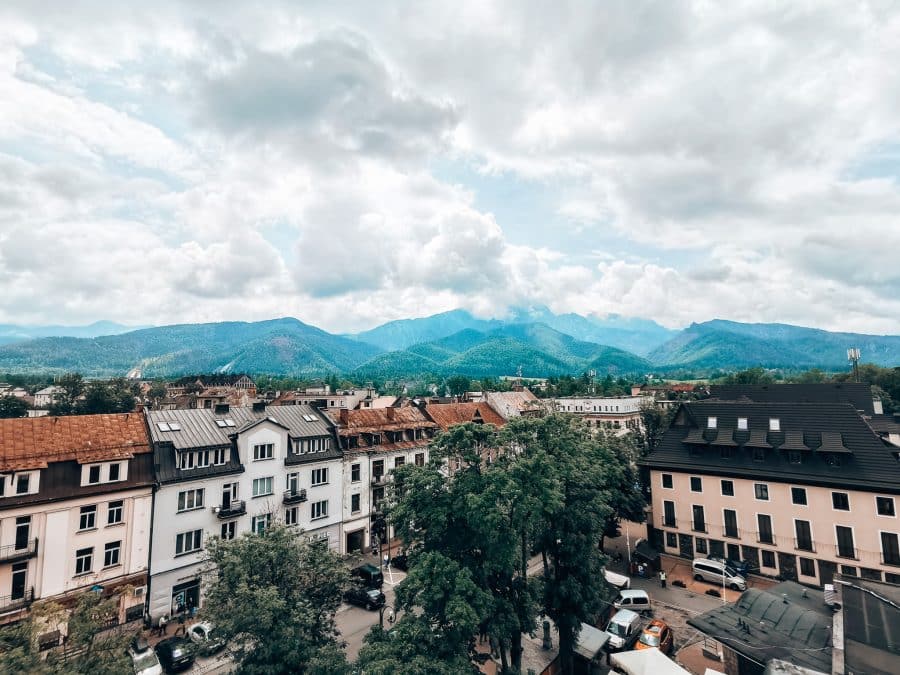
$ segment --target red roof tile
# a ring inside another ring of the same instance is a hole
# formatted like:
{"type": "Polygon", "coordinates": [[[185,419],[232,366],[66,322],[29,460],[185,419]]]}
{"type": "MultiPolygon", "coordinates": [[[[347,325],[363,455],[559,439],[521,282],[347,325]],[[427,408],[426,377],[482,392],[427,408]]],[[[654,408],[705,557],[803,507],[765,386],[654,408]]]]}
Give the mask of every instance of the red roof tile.
{"type": "Polygon", "coordinates": [[[488,403],[481,402],[477,403],[462,403],[432,404],[427,406],[426,411],[444,431],[452,426],[472,422],[479,418],[485,423],[499,427],[504,425],[505,421],[488,403]]]}
{"type": "Polygon", "coordinates": [[[123,413],[79,416],[0,419],[0,471],[20,470],[45,468],[48,463],[73,460],[83,463],[129,458],[136,454],[151,452],[151,447],[143,416],[138,413],[123,413]]]}

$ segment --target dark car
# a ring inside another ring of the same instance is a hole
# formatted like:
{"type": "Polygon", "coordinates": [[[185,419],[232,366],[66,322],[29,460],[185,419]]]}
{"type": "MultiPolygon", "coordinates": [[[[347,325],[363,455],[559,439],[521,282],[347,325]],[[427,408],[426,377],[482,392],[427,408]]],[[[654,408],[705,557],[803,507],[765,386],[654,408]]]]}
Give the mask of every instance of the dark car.
{"type": "Polygon", "coordinates": [[[406,553],[400,553],[390,559],[390,563],[393,568],[399,570],[404,571],[408,571],[408,559],[406,553]]]}
{"type": "Polygon", "coordinates": [[[194,648],[190,641],[184,637],[172,637],[160,641],[156,646],[155,650],[162,666],[166,673],[176,673],[190,668],[194,662],[194,648]]]}
{"type": "Polygon", "coordinates": [[[731,567],[741,575],[746,578],[753,568],[750,562],[717,556],[707,556],[707,559],[722,562],[731,567]]]}
{"type": "Polygon", "coordinates": [[[383,574],[379,568],[371,564],[363,564],[351,570],[351,576],[365,586],[369,588],[381,588],[383,584],[383,574]]]}
{"type": "Polygon", "coordinates": [[[363,586],[353,586],[344,592],[344,599],[347,603],[361,607],[363,607],[368,610],[373,610],[384,606],[385,602],[385,596],[380,590],[367,588],[363,586]]]}

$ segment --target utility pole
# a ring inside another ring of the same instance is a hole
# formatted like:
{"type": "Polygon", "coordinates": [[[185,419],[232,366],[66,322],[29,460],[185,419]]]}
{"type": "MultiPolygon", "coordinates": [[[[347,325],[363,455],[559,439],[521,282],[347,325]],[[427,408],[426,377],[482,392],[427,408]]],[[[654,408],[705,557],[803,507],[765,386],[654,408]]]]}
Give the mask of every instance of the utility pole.
{"type": "Polygon", "coordinates": [[[857,348],[849,348],[847,351],[847,356],[848,360],[852,365],[853,372],[854,376],[854,381],[858,383],[860,382],[858,365],[859,365],[860,355],[860,350],[857,348]]]}

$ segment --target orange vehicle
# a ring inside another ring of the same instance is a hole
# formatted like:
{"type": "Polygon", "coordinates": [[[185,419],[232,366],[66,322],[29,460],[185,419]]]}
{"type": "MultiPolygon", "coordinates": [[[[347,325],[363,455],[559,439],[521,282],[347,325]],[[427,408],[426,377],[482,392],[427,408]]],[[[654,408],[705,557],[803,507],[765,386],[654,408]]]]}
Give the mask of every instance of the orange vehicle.
{"type": "Polygon", "coordinates": [[[663,621],[654,619],[645,627],[638,641],[635,645],[635,650],[646,649],[655,647],[665,654],[670,654],[674,646],[674,642],[673,633],[669,626],[663,621]]]}

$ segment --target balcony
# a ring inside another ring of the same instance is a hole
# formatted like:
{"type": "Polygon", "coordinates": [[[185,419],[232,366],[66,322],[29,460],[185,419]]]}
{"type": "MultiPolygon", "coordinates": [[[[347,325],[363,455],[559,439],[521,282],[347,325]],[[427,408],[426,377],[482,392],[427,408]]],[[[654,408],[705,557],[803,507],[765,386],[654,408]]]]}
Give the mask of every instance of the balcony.
{"type": "Polygon", "coordinates": [[[371,482],[371,487],[377,487],[384,486],[388,483],[388,479],[387,474],[377,474],[372,477],[371,482]]]}
{"type": "Polygon", "coordinates": [[[853,560],[859,560],[858,552],[855,547],[844,545],[838,545],[834,547],[835,549],[835,557],[853,560]]]}
{"type": "Polygon", "coordinates": [[[228,504],[215,507],[213,508],[218,518],[223,520],[246,514],[246,503],[242,500],[231,500],[228,504]]]}
{"type": "Polygon", "coordinates": [[[0,562],[5,563],[13,563],[26,560],[35,557],[38,551],[38,539],[36,538],[28,541],[26,547],[18,547],[14,544],[0,547],[0,562]]]}
{"type": "Polygon", "coordinates": [[[801,539],[795,538],[795,550],[814,553],[816,552],[813,542],[809,539],[801,539]]]}
{"type": "Polygon", "coordinates": [[[306,489],[286,489],[283,494],[283,504],[293,504],[307,501],[307,493],[306,489]]]}
{"type": "Polygon", "coordinates": [[[15,598],[12,596],[0,596],[0,613],[6,613],[21,609],[26,607],[32,603],[34,599],[34,589],[32,587],[25,590],[23,596],[15,598]]]}
{"type": "Polygon", "coordinates": [[[707,531],[705,521],[693,521],[691,528],[693,532],[706,533],[707,531]]]}
{"type": "Polygon", "coordinates": [[[772,545],[776,545],[776,540],[774,534],[767,532],[759,532],[757,535],[757,543],[772,545]]]}

